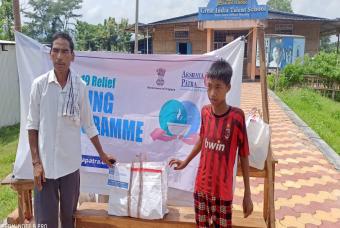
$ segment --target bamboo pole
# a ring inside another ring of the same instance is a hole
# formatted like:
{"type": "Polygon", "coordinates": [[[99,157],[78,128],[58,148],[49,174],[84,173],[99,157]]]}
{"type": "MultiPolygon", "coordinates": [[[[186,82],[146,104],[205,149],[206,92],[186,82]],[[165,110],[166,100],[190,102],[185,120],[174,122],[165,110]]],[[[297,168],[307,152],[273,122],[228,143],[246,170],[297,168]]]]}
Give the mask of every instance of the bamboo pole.
{"type": "MultiPolygon", "coordinates": [[[[263,214],[266,221],[268,227],[273,228],[275,227],[275,218],[274,195],[274,177],[273,166],[273,160],[271,146],[269,145],[267,158],[266,161],[266,175],[264,185],[264,201],[263,214]]],[[[264,32],[264,26],[262,25],[257,27],[257,35],[259,47],[260,61],[260,76],[261,88],[262,102],[263,118],[265,122],[269,124],[269,108],[268,99],[267,80],[267,76],[265,60],[264,32]]]]}
{"type": "Polygon", "coordinates": [[[267,74],[265,62],[265,56],[264,37],[264,27],[258,27],[257,30],[258,36],[257,34],[259,46],[260,62],[260,78],[261,86],[262,104],[262,108],[264,121],[269,124],[269,110],[268,99],[267,80],[267,74]]]}
{"type": "Polygon", "coordinates": [[[20,4],[19,0],[13,0],[13,8],[14,24],[14,30],[17,31],[21,32],[21,26],[20,9],[20,4]]]}
{"type": "Polygon", "coordinates": [[[337,43],[337,54],[339,54],[339,50],[340,40],[340,34],[338,31],[337,38],[338,38],[337,43]]]}
{"type": "Polygon", "coordinates": [[[251,67],[250,71],[251,76],[251,80],[255,81],[256,75],[256,57],[257,41],[257,28],[253,28],[252,41],[251,48],[252,52],[251,59],[251,67]]]}
{"type": "Polygon", "coordinates": [[[138,19],[139,15],[138,17],[139,11],[139,0],[136,0],[135,18],[135,39],[134,50],[134,54],[138,54],[138,33],[139,17],[138,19]]]}

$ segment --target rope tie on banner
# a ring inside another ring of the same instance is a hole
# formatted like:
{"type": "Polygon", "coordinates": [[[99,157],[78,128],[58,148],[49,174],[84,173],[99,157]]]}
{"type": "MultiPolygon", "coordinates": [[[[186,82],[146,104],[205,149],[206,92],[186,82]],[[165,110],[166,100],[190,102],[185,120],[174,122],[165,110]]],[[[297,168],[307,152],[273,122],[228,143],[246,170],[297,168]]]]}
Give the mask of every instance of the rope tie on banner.
{"type": "Polygon", "coordinates": [[[134,166],[134,162],[132,162],[131,165],[130,177],[129,184],[128,199],[128,216],[131,217],[131,198],[132,184],[133,172],[134,166]]]}
{"type": "Polygon", "coordinates": [[[142,154],[140,154],[139,167],[141,171],[139,173],[139,195],[138,199],[137,214],[137,218],[140,218],[141,210],[142,199],[143,193],[143,173],[144,175],[143,168],[143,161],[142,154]]]}
{"type": "Polygon", "coordinates": [[[241,37],[241,41],[242,39],[244,41],[248,36],[254,32],[254,29],[251,29],[247,35],[241,37]]]}
{"type": "Polygon", "coordinates": [[[134,175],[138,175],[139,183],[139,189],[137,207],[137,218],[140,218],[141,216],[141,211],[143,192],[143,186],[144,182],[143,177],[144,170],[143,165],[143,158],[141,153],[140,155],[136,157],[139,157],[139,168],[138,165],[135,169],[135,162],[132,162],[131,165],[131,171],[129,183],[128,198],[128,209],[127,207],[128,212],[128,216],[131,217],[131,204],[132,186],[134,171],[136,174],[134,175]]]}

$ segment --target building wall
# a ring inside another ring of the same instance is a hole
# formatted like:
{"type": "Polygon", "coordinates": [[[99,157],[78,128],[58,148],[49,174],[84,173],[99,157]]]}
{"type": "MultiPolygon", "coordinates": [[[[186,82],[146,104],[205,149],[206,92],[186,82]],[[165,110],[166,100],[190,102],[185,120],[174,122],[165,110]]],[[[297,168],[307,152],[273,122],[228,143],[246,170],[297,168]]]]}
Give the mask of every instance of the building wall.
{"type": "Polygon", "coordinates": [[[193,23],[186,23],[166,25],[158,25],[154,28],[153,33],[153,54],[176,54],[176,42],[190,42],[192,45],[192,54],[199,54],[206,53],[207,49],[207,36],[205,31],[198,30],[197,22],[193,23]],[[176,41],[174,37],[174,33],[175,29],[182,29],[187,27],[189,30],[189,39],[187,40],[182,39],[176,41]]]}
{"type": "MultiPolygon", "coordinates": [[[[187,41],[192,43],[192,54],[201,54],[207,52],[207,30],[199,30],[198,28],[197,22],[193,23],[182,23],[167,25],[158,25],[154,28],[153,35],[153,53],[158,54],[176,54],[176,41],[174,37],[174,30],[180,28],[189,28],[189,38],[187,41]]],[[[293,24],[293,31],[292,35],[299,35],[304,36],[306,40],[305,53],[312,55],[316,54],[319,50],[320,44],[320,22],[292,21],[267,21],[265,32],[267,34],[278,34],[275,30],[276,24],[293,24]]],[[[252,60],[252,53],[256,51],[253,49],[255,35],[251,34],[247,39],[248,57],[244,63],[244,78],[250,78],[252,70],[252,67],[255,63],[253,58],[252,60]]],[[[259,68],[253,68],[255,75],[259,75],[259,68]]],[[[212,40],[214,40],[213,35],[212,31],[212,40]]],[[[185,40],[180,41],[185,43],[185,40]]]]}
{"type": "Polygon", "coordinates": [[[268,26],[266,29],[266,34],[276,34],[275,29],[275,25],[278,24],[293,24],[293,34],[291,35],[299,35],[304,36],[306,40],[305,53],[312,55],[316,54],[319,50],[320,44],[320,22],[308,22],[304,21],[298,22],[290,22],[274,21],[270,21],[268,22],[268,26]]]}
{"type": "MultiPolygon", "coordinates": [[[[158,25],[154,28],[153,33],[153,53],[158,54],[172,54],[176,53],[176,41],[174,37],[174,30],[178,28],[189,28],[189,40],[177,40],[185,43],[187,41],[192,43],[192,48],[193,54],[201,54],[207,52],[207,30],[199,30],[198,27],[197,22],[192,23],[184,23],[165,25],[158,25]]],[[[305,52],[312,55],[316,54],[318,52],[320,45],[320,22],[309,22],[303,21],[299,22],[268,21],[268,22],[268,26],[266,29],[266,34],[276,34],[275,29],[275,24],[293,24],[293,35],[300,35],[306,37],[306,45],[305,52]]],[[[251,53],[251,47],[248,46],[249,53],[251,53]]]]}

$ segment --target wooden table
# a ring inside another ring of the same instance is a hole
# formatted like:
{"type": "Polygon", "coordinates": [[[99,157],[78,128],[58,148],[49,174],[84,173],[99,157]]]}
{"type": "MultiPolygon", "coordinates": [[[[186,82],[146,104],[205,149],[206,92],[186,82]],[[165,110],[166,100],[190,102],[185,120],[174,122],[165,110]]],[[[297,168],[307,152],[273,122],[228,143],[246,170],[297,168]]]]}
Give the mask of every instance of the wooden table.
{"type": "MultiPolygon", "coordinates": [[[[194,207],[182,207],[168,206],[169,214],[167,214],[163,220],[146,220],[127,217],[110,216],[107,212],[108,208],[108,204],[102,203],[84,202],[78,209],[75,214],[76,224],[76,228],[113,228],[117,227],[122,228],[177,228],[192,228],[196,227],[195,222],[194,207]]],[[[248,227],[252,228],[259,227],[267,227],[261,212],[255,212],[245,220],[243,217],[243,213],[239,211],[233,211],[233,227],[248,227]]]]}
{"type": "Polygon", "coordinates": [[[34,187],[34,183],[33,180],[19,179],[15,179],[12,174],[9,174],[5,179],[1,181],[1,185],[10,185],[12,189],[16,191],[18,195],[18,209],[11,213],[9,217],[7,219],[7,223],[10,224],[21,224],[29,222],[33,217],[32,200],[32,191],[34,187]]]}

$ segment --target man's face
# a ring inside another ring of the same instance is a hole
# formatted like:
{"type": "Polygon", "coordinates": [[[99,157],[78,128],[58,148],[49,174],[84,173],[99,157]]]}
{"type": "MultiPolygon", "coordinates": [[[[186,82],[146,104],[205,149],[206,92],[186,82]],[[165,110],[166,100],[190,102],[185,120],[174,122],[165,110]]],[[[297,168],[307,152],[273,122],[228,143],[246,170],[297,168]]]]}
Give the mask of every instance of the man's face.
{"type": "Polygon", "coordinates": [[[230,89],[230,85],[231,84],[227,85],[222,81],[220,80],[207,78],[206,80],[207,92],[210,102],[213,106],[217,106],[224,102],[225,102],[226,95],[227,93],[230,89]]]}
{"type": "Polygon", "coordinates": [[[64,72],[68,71],[71,63],[74,59],[74,53],[71,51],[69,42],[65,39],[61,38],[57,38],[53,43],[52,48],[50,53],[50,57],[53,63],[54,67],[54,69],[58,72],[64,72]]]}

